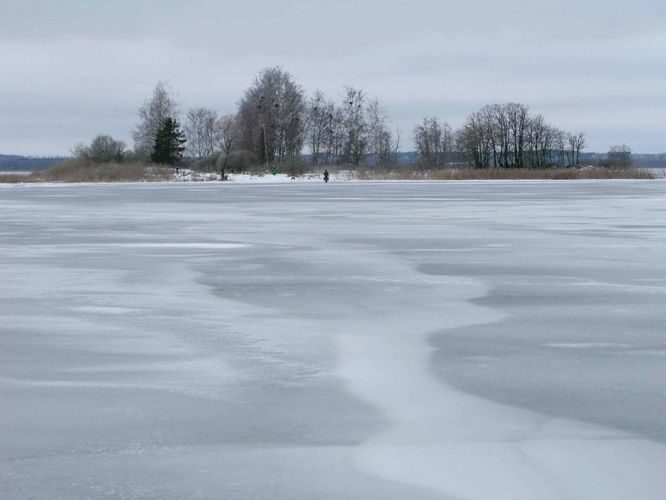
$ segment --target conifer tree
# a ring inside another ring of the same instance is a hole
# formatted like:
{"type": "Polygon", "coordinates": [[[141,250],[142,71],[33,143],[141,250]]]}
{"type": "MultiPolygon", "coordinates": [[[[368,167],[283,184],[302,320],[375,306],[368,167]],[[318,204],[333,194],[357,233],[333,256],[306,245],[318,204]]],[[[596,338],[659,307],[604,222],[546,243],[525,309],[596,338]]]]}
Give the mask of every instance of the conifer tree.
{"type": "Polygon", "coordinates": [[[177,120],[171,117],[167,117],[163,122],[156,134],[154,149],[151,158],[154,163],[173,165],[179,162],[182,157],[186,140],[184,135],[177,120]]]}

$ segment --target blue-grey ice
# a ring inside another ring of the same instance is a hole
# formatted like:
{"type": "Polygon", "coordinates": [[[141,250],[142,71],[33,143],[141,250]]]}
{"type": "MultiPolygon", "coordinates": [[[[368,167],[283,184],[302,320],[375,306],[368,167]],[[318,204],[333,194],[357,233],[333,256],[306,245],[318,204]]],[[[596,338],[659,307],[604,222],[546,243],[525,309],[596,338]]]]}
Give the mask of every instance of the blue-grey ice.
{"type": "Polygon", "coordinates": [[[663,181],[582,181],[564,182],[359,183],[252,185],[219,184],[34,185],[0,187],[0,498],[319,499],[490,499],[663,498],[666,486],[666,185],[663,181]]]}

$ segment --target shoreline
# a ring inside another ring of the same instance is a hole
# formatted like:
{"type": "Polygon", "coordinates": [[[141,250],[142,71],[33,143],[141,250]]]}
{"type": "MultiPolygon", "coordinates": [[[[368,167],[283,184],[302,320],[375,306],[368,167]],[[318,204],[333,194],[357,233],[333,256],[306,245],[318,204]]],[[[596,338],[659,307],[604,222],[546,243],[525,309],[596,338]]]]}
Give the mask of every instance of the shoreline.
{"type": "MultiPolygon", "coordinates": [[[[573,169],[451,169],[423,170],[416,168],[399,168],[388,170],[380,168],[339,169],[330,167],[332,171],[330,177],[330,184],[354,182],[432,182],[565,181],[602,180],[666,180],[666,169],[645,168],[611,169],[595,167],[584,167],[573,169]]],[[[53,175],[49,171],[29,172],[0,172],[0,184],[84,184],[175,183],[197,184],[204,183],[245,184],[286,184],[323,183],[323,171],[309,171],[296,176],[286,173],[228,173],[228,179],[223,181],[218,172],[203,172],[182,168],[178,173],[169,169],[156,169],[146,166],[144,173],[133,171],[135,175],[130,178],[118,173],[116,166],[111,166],[106,173],[98,164],[91,173],[84,169],[72,173],[67,171],[53,175]]]]}
{"type": "MultiPolygon", "coordinates": [[[[320,180],[297,180],[281,181],[266,180],[238,181],[223,181],[217,180],[199,181],[158,180],[128,181],[73,182],[59,181],[19,182],[0,182],[0,189],[4,188],[19,187],[23,188],[32,187],[117,186],[197,186],[207,186],[211,187],[223,185],[230,186],[234,185],[249,186],[321,184],[326,184],[320,180]]],[[[644,183],[662,182],[666,181],[666,177],[660,178],[610,178],[588,179],[441,179],[363,179],[331,180],[327,185],[370,184],[463,184],[467,183],[474,184],[508,184],[549,183],[559,184],[574,183],[635,182],[644,183]]]]}

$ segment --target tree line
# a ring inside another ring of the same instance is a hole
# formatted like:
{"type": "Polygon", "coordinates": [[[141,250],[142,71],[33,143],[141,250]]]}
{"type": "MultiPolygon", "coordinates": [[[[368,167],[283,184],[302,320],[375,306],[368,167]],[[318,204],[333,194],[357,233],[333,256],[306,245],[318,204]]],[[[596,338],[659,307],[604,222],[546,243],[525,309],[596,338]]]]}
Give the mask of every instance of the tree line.
{"type": "MultiPolygon", "coordinates": [[[[177,164],[185,156],[188,160],[213,165],[220,169],[245,167],[253,165],[289,165],[306,160],[313,164],[357,166],[363,164],[390,166],[397,163],[401,137],[400,130],[391,130],[385,110],[378,100],[367,95],[363,89],[346,86],[341,100],[331,99],[318,89],[310,97],[290,74],[277,66],[260,72],[240,100],[236,113],[221,115],[211,108],[201,107],[188,110],[181,119],[180,107],[171,90],[162,82],[157,83],[152,96],[138,109],[139,122],[133,131],[134,149],[129,153],[125,144],[108,136],[98,136],[90,145],[76,147],[76,155],[96,162],[121,161],[125,158],[146,162],[177,164]]],[[[527,105],[519,103],[489,104],[471,114],[457,131],[438,117],[426,117],[412,129],[412,136],[420,164],[425,167],[468,166],[479,168],[539,168],[552,166],[577,167],[586,144],[584,132],[566,132],[548,123],[541,114],[532,115],[527,105]]],[[[631,163],[630,149],[625,146],[613,146],[608,156],[608,165],[626,166],[631,163]]]]}
{"type": "Polygon", "coordinates": [[[569,133],[549,124],[541,114],[530,115],[528,106],[518,103],[486,105],[468,117],[461,129],[455,133],[455,145],[466,161],[477,168],[536,168],[552,166],[573,167],[579,164],[580,155],[586,144],[584,132],[569,133]]]}

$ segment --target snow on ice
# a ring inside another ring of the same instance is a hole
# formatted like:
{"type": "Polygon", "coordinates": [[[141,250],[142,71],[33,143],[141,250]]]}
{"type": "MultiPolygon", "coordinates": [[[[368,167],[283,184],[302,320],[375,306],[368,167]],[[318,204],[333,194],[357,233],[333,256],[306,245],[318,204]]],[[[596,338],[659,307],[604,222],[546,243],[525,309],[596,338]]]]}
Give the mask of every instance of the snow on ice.
{"type": "Polygon", "coordinates": [[[666,343],[664,339],[666,280],[666,183],[645,181],[394,183],[307,183],[286,181],[272,185],[221,183],[17,186],[0,190],[0,409],[0,490],[3,498],[380,498],[384,499],[489,498],[661,498],[666,488],[666,343]]]}

